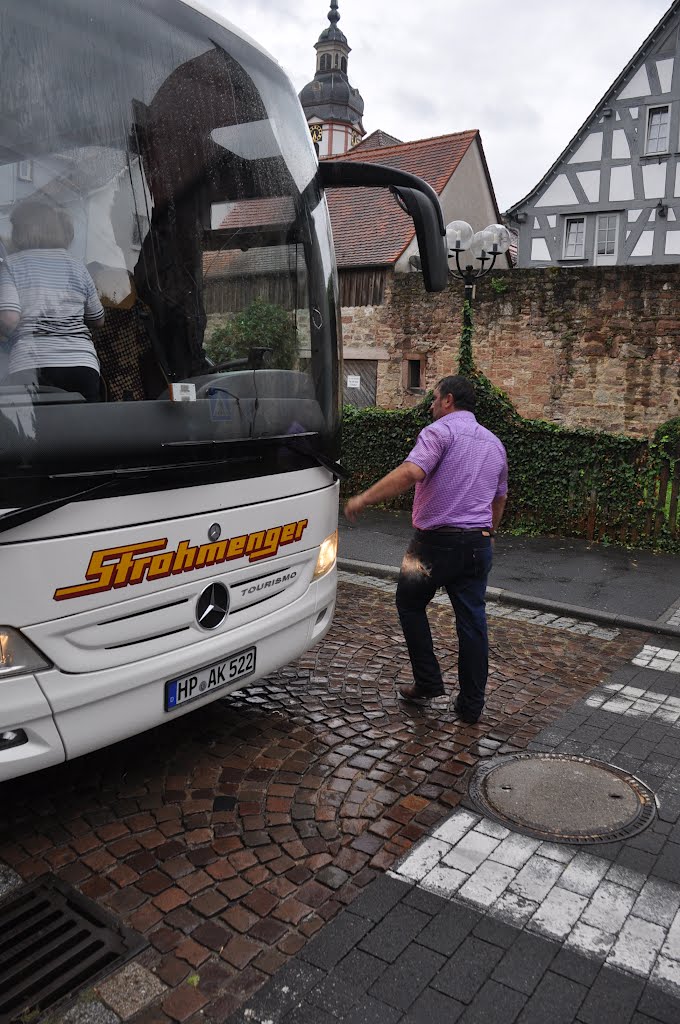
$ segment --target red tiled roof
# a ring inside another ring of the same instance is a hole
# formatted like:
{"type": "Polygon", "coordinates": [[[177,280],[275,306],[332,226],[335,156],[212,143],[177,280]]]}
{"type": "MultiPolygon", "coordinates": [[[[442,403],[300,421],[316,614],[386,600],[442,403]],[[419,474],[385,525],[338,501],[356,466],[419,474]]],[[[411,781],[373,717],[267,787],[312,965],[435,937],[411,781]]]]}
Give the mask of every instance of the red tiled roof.
{"type": "Polygon", "coordinates": [[[234,201],[226,213],[220,224],[221,229],[232,229],[278,225],[291,223],[295,218],[295,211],[293,199],[289,196],[259,197],[254,199],[234,201]]]}
{"type": "MultiPolygon", "coordinates": [[[[331,189],[327,191],[338,267],[342,268],[394,264],[411,242],[415,234],[413,222],[400,208],[388,189],[377,188],[359,188],[355,189],[331,189]]],[[[354,149],[334,159],[378,163],[394,167],[417,175],[425,179],[440,195],[478,133],[474,130],[391,146],[369,149],[354,149]]]]}
{"type": "Polygon", "coordinates": [[[234,273],[242,254],[237,250],[224,250],[222,251],[207,251],[202,253],[202,265],[204,278],[211,277],[225,276],[230,273],[234,273]]]}
{"type": "Polygon", "coordinates": [[[379,129],[362,139],[358,144],[353,147],[354,150],[359,149],[367,150],[367,149],[387,147],[403,144],[401,140],[379,129]]]}
{"type": "Polygon", "coordinates": [[[243,251],[232,249],[204,252],[202,257],[204,278],[210,278],[234,276],[277,275],[290,276],[303,261],[302,252],[296,261],[294,246],[282,245],[280,246],[259,247],[243,251]]]}
{"type": "MultiPolygon", "coordinates": [[[[280,273],[288,268],[289,258],[288,247],[276,247],[260,248],[246,252],[231,248],[203,252],[203,273],[205,277],[215,277],[231,275],[261,273],[280,273]]],[[[253,228],[283,228],[295,220],[295,208],[292,196],[277,196],[235,201],[223,204],[225,212],[219,225],[221,231],[235,231],[253,228]]]]}

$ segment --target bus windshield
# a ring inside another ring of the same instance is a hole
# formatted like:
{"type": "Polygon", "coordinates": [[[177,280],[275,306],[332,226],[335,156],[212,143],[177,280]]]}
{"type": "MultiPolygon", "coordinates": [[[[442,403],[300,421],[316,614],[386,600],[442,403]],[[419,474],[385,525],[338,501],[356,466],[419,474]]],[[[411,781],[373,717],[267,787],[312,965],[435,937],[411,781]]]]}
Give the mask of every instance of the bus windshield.
{"type": "Polygon", "coordinates": [[[202,464],[229,479],[230,467],[265,449],[291,448],[289,438],[333,459],[338,425],[337,302],[329,222],[310,135],[293,88],[276,63],[236,31],[217,25],[179,0],[59,0],[4,0],[0,12],[2,114],[0,118],[0,462],[6,507],[28,501],[25,480],[40,481],[37,498],[49,501],[60,477],[202,464]]]}

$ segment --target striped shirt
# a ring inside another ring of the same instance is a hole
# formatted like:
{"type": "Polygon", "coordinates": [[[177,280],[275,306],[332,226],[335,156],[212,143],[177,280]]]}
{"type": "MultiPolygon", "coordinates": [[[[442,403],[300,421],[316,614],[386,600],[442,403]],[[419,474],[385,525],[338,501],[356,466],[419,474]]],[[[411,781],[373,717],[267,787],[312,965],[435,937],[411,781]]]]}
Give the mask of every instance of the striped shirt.
{"type": "Polygon", "coordinates": [[[507,493],[507,459],[504,446],[494,434],[479,424],[472,412],[462,410],[445,415],[423,429],[406,461],[419,466],[426,474],[425,479],[416,484],[412,518],[415,529],[430,530],[445,526],[468,528],[487,528],[492,526],[492,500],[507,493]]]}
{"type": "Polygon", "coordinates": [[[80,366],[99,370],[99,364],[92,338],[84,320],[103,320],[104,312],[91,277],[84,265],[63,249],[22,250],[7,257],[0,267],[0,310],[20,313],[20,321],[10,338],[9,373],[43,367],[80,366]]]}

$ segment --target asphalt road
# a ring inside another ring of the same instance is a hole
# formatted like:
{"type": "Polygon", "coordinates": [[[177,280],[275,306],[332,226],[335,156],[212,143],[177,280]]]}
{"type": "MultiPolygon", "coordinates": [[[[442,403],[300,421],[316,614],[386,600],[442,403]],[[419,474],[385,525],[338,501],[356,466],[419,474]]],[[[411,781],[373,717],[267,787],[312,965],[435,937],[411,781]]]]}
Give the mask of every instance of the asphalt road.
{"type": "MultiPolygon", "coordinates": [[[[536,538],[501,535],[496,542],[494,565],[489,581],[490,586],[566,604],[632,616],[653,621],[665,621],[680,599],[680,557],[611,546],[591,545],[582,540],[540,537],[536,538]]],[[[349,524],[341,514],[339,555],[344,558],[388,566],[399,566],[411,531],[410,516],[406,513],[384,512],[368,510],[355,525],[349,524]]]]}

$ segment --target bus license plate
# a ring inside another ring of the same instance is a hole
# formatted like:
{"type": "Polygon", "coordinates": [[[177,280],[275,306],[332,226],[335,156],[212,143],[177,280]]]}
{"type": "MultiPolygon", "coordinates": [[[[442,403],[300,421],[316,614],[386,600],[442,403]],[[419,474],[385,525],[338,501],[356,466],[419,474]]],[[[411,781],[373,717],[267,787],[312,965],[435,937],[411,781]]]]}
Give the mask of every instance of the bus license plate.
{"type": "Polygon", "coordinates": [[[165,687],[165,711],[172,711],[181,706],[202,698],[218,689],[254,673],[256,665],[256,647],[251,647],[241,651],[218,663],[201,669],[190,675],[166,682],[165,687]]]}

